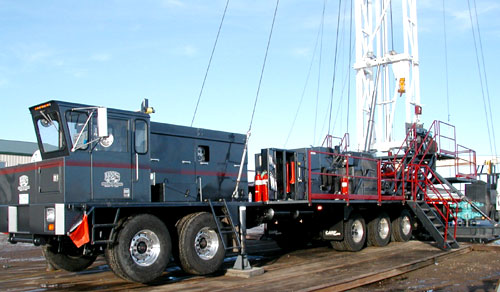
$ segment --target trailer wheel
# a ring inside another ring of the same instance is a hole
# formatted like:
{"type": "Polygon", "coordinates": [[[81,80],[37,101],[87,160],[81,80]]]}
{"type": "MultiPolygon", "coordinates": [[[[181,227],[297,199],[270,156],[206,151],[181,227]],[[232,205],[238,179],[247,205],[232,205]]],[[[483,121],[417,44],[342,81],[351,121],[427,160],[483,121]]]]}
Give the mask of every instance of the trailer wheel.
{"type": "Polygon", "coordinates": [[[344,238],[343,243],[345,250],[350,251],[358,251],[363,248],[366,241],[366,227],[365,222],[362,216],[356,213],[352,213],[350,217],[344,224],[344,238]]]}
{"type": "Polygon", "coordinates": [[[217,231],[217,227],[212,215],[205,212],[200,212],[193,215],[185,221],[179,235],[179,256],[182,269],[189,273],[197,275],[203,275],[212,273],[218,270],[222,264],[225,256],[225,252],[221,238],[217,231]]]}
{"type": "Polygon", "coordinates": [[[393,241],[400,242],[405,242],[409,240],[410,240],[412,233],[412,221],[411,216],[408,210],[405,209],[401,211],[400,216],[393,220],[392,225],[392,237],[393,241]]]}
{"type": "Polygon", "coordinates": [[[83,254],[83,248],[77,248],[70,241],[61,243],[63,244],[61,252],[57,246],[48,244],[42,247],[42,252],[46,259],[48,263],[57,269],[65,270],[71,272],[76,272],[84,270],[94,263],[97,256],[96,255],[88,256],[83,254]]]}
{"type": "Polygon", "coordinates": [[[338,251],[345,251],[346,249],[344,243],[344,241],[340,240],[341,241],[334,240],[332,241],[330,241],[330,243],[333,249],[337,250],[338,251]]]}
{"type": "Polygon", "coordinates": [[[171,256],[171,239],[168,230],[162,221],[153,215],[144,214],[132,217],[125,221],[117,235],[115,243],[109,246],[106,255],[108,264],[115,274],[120,277],[130,281],[145,283],[150,282],[161,276],[167,265],[171,256]]]}
{"type": "Polygon", "coordinates": [[[367,244],[370,246],[377,246],[379,247],[386,246],[389,242],[391,238],[391,222],[389,217],[386,212],[381,212],[374,218],[369,222],[367,227],[368,231],[367,244]]]}

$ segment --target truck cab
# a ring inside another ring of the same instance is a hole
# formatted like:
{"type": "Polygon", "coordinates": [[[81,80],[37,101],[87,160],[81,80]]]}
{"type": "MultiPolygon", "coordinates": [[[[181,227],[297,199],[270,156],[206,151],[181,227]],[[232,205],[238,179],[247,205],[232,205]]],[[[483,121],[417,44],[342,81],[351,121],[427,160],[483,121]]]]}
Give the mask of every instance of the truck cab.
{"type": "MultiPolygon", "coordinates": [[[[172,257],[172,246],[178,246],[180,261],[186,271],[197,274],[211,273],[219,268],[224,258],[225,248],[220,232],[221,225],[216,224],[214,213],[223,214],[222,209],[227,207],[226,200],[232,202],[231,212],[235,213],[239,202],[248,201],[246,170],[245,135],[197,128],[150,122],[149,109],[144,102],[141,111],[136,112],[85,105],[60,101],[50,101],[30,108],[42,160],[28,164],[0,169],[0,232],[8,233],[10,243],[25,242],[41,246],[48,263],[56,268],[71,271],[83,270],[92,264],[99,254],[105,254],[113,271],[122,278],[133,281],[147,282],[159,277],[172,257]],[[124,274],[125,269],[131,273],[124,274]]],[[[224,223],[232,225],[232,233],[236,234],[230,215],[224,214],[224,223]]]]}
{"type": "Polygon", "coordinates": [[[151,200],[150,175],[149,129],[150,121],[149,115],[141,112],[133,112],[95,107],[59,101],[51,101],[30,108],[41,155],[43,161],[3,169],[0,173],[0,231],[11,233],[11,240],[36,242],[35,234],[65,235],[81,212],[75,206],[101,201],[112,202],[145,202],[151,200]]]}

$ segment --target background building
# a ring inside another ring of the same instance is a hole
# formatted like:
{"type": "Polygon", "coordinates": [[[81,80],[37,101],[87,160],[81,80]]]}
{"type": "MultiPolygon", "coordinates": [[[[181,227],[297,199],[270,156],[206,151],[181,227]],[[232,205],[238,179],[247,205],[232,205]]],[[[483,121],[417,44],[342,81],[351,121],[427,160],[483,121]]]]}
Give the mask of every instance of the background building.
{"type": "Polygon", "coordinates": [[[23,164],[31,162],[31,159],[34,152],[38,150],[38,144],[33,142],[29,142],[6,140],[0,139],[0,168],[4,167],[15,166],[13,165],[23,164]]]}

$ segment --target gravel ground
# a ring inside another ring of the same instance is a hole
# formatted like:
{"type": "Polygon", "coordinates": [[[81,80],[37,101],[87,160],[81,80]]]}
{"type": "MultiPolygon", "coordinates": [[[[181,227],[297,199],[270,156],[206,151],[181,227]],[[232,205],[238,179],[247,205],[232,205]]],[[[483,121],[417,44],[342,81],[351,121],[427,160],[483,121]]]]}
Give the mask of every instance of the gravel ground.
{"type": "MultiPolygon", "coordinates": [[[[500,242],[497,242],[490,246],[485,251],[475,250],[455,257],[451,257],[427,267],[376,283],[352,290],[357,292],[376,291],[496,291],[500,281],[500,242]]],[[[44,260],[40,248],[29,244],[18,244],[14,245],[7,243],[7,236],[0,233],[0,269],[4,273],[36,264],[40,269],[44,264],[44,260]]],[[[45,275],[43,271],[41,275],[45,275]]]]}
{"type": "Polygon", "coordinates": [[[466,254],[449,258],[430,266],[392,278],[356,289],[351,291],[361,292],[370,291],[479,291],[496,291],[500,283],[500,245],[496,245],[495,247],[486,251],[478,251],[474,250],[466,254]]]}

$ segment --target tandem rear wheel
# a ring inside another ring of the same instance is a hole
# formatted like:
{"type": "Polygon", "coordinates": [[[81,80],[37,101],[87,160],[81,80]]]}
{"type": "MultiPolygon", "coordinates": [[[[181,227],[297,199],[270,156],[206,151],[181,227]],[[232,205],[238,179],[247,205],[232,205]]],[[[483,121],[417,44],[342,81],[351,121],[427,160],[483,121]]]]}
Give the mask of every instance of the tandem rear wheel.
{"type": "Polygon", "coordinates": [[[217,231],[217,227],[212,214],[204,212],[197,213],[186,215],[185,219],[181,219],[180,224],[177,225],[179,236],[179,244],[178,253],[180,264],[183,270],[189,273],[197,275],[204,275],[212,273],[218,270],[222,265],[225,255],[224,246],[220,236],[217,231]]]}
{"type": "Polygon", "coordinates": [[[147,214],[141,214],[129,218],[123,222],[115,240],[114,244],[109,245],[105,253],[108,264],[115,274],[123,279],[136,282],[147,283],[152,281],[161,276],[167,265],[170,259],[172,246],[169,232],[164,223],[155,216],[147,214]]]}

